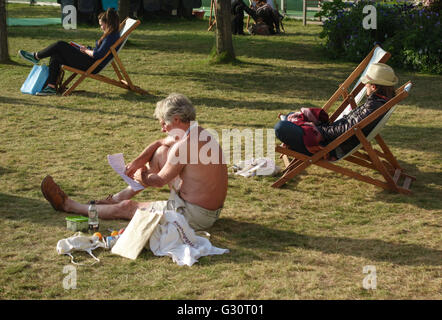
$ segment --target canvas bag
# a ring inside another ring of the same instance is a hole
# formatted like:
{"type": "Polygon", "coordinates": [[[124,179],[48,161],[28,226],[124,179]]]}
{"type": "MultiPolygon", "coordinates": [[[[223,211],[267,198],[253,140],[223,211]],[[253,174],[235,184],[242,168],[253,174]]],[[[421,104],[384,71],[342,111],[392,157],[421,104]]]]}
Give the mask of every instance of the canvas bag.
{"type": "Polygon", "coordinates": [[[155,202],[150,207],[137,209],[133,217],[123,233],[112,248],[111,252],[113,253],[129,259],[135,260],[146,244],[155,228],[158,224],[163,214],[163,212],[156,207],[155,202]]]}
{"type": "Polygon", "coordinates": [[[45,64],[41,65],[34,65],[29,74],[27,78],[23,84],[21,88],[21,92],[25,94],[29,94],[34,95],[42,90],[48,78],[49,74],[49,68],[45,64]]]}

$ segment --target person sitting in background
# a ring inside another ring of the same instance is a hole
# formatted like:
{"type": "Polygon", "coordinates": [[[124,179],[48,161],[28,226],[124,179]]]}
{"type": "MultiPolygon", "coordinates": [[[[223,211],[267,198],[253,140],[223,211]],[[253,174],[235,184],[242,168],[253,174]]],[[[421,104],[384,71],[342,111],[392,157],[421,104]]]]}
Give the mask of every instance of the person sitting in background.
{"type": "Polygon", "coordinates": [[[247,7],[243,1],[241,0],[232,0],[231,5],[232,23],[231,21],[232,27],[232,34],[244,35],[244,11],[256,21],[257,17],[254,10],[251,8],[247,7]]]}
{"type": "MultiPolygon", "coordinates": [[[[284,119],[278,122],[274,127],[276,137],[290,149],[303,154],[310,156],[316,152],[322,147],[327,145],[344,133],[348,131],[351,127],[360,122],[395,96],[395,91],[394,87],[397,83],[398,79],[391,67],[382,63],[372,63],[368,69],[366,74],[360,81],[365,84],[367,100],[364,104],[354,109],[348,114],[337,120],[332,123],[325,121],[314,121],[327,118],[317,112],[316,117],[303,112],[302,120],[299,112],[290,114],[284,119]]],[[[360,143],[356,136],[352,136],[341,144],[329,154],[330,160],[334,160],[341,157],[350,151],[360,143]]],[[[383,115],[362,129],[363,135],[368,135],[378,122],[382,119],[383,115]]]]}
{"type": "Polygon", "coordinates": [[[266,24],[269,30],[269,33],[272,34],[280,33],[280,20],[278,12],[265,0],[258,0],[256,3],[256,13],[258,21],[261,21],[266,24]]]}
{"type": "MultiPolygon", "coordinates": [[[[62,64],[82,70],[86,70],[98,60],[104,57],[111,47],[119,38],[119,18],[118,14],[113,8],[109,8],[104,12],[99,15],[98,19],[103,34],[100,39],[96,41],[96,46],[94,49],[84,46],[76,47],[64,41],[59,41],[52,44],[44,49],[37,52],[28,52],[24,50],[19,50],[19,56],[35,65],[42,59],[50,57],[49,68],[49,74],[46,87],[36,95],[56,95],[56,85],[62,64]]],[[[93,73],[98,73],[101,69],[112,57],[110,54],[93,73]]]]}

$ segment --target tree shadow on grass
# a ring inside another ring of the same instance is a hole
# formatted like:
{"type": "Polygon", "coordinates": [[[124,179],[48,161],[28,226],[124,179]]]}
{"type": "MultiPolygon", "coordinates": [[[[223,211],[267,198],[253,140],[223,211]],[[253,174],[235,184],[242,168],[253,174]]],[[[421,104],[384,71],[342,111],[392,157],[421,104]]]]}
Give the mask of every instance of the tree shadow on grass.
{"type": "Polygon", "coordinates": [[[65,227],[65,214],[54,211],[48,202],[47,203],[41,195],[42,200],[38,200],[4,193],[0,193],[0,221],[6,219],[18,221],[28,221],[32,223],[44,225],[53,225],[59,227],[65,227]]]}
{"type": "Polygon", "coordinates": [[[313,73],[309,69],[295,68],[288,70],[279,67],[275,67],[270,70],[263,68],[253,74],[253,76],[248,73],[233,73],[216,71],[216,76],[210,71],[188,71],[161,73],[152,73],[153,76],[183,79],[183,83],[192,82],[198,83],[209,90],[215,89],[225,92],[237,92],[246,95],[253,94],[257,97],[267,94],[285,96],[289,95],[298,99],[303,99],[328,100],[335,90],[341,79],[340,75],[345,73],[346,69],[342,68],[334,69],[334,76],[329,73],[327,69],[318,70],[313,73]]]}
{"type": "Polygon", "coordinates": [[[291,247],[317,251],[327,254],[334,254],[357,257],[361,257],[369,260],[378,261],[383,261],[399,265],[419,266],[418,265],[442,266],[442,251],[421,246],[414,244],[406,244],[389,242],[377,239],[356,239],[341,237],[307,235],[285,230],[275,229],[259,224],[232,220],[221,218],[212,229],[213,233],[222,233],[233,242],[234,247],[231,247],[233,255],[223,257],[219,259],[251,260],[250,258],[262,259],[259,252],[285,251],[291,247]],[[239,250],[238,254],[234,253],[239,250]]]}
{"type": "MultiPolygon", "coordinates": [[[[82,108],[80,104],[76,104],[75,106],[62,105],[58,100],[57,103],[50,103],[51,99],[69,99],[64,97],[39,97],[41,103],[36,103],[32,97],[15,98],[13,97],[0,96],[0,104],[22,105],[36,107],[70,111],[95,114],[99,115],[122,116],[128,116],[130,115],[136,118],[141,118],[155,120],[153,116],[150,116],[150,112],[145,115],[139,114],[134,114],[129,105],[126,111],[122,112],[110,111],[106,109],[106,104],[112,103],[112,99],[116,99],[115,94],[83,91],[74,91],[74,96],[91,98],[90,104],[94,103],[92,99],[98,99],[98,102],[101,107],[92,109],[88,108],[82,108]],[[103,98],[105,98],[105,103],[103,105],[103,98]]],[[[130,102],[133,102],[134,105],[138,103],[156,103],[159,98],[153,95],[145,95],[141,96],[135,93],[129,92],[126,91],[117,96],[130,102]]]]}
{"type": "Polygon", "coordinates": [[[35,100],[28,98],[30,99],[22,98],[17,98],[4,96],[0,96],[0,104],[22,105],[26,105],[42,107],[46,107],[46,105],[44,104],[35,103],[35,100]]]}

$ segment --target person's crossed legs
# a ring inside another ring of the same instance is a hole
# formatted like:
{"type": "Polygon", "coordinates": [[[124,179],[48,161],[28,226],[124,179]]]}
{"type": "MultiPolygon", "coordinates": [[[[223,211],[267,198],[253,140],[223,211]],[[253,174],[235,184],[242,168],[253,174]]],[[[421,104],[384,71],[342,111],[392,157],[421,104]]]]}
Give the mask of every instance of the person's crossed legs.
{"type": "MultiPolygon", "coordinates": [[[[113,196],[111,200],[114,203],[103,204],[98,201],[97,210],[99,218],[104,220],[115,219],[123,219],[130,220],[133,216],[137,209],[149,206],[150,202],[140,202],[129,200],[140,191],[135,191],[128,187],[113,196]]],[[[80,214],[86,216],[88,215],[89,204],[82,204],[69,198],[54,181],[51,176],[46,176],[42,182],[41,189],[44,196],[51,204],[54,209],[58,211],[70,212],[80,214]]],[[[158,173],[165,164],[169,147],[163,146],[157,149],[148,165],[148,173],[158,173]]]]}

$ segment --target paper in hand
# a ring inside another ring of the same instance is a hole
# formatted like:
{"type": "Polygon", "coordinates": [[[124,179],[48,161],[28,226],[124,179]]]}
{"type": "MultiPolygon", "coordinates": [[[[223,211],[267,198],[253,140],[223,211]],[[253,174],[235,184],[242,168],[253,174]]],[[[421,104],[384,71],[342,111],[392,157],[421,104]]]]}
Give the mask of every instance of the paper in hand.
{"type": "Polygon", "coordinates": [[[125,170],[126,168],[123,155],[122,153],[117,153],[119,154],[108,155],[107,158],[110,165],[123,179],[134,191],[144,190],[144,186],[143,186],[125,174],[125,170]]]}

